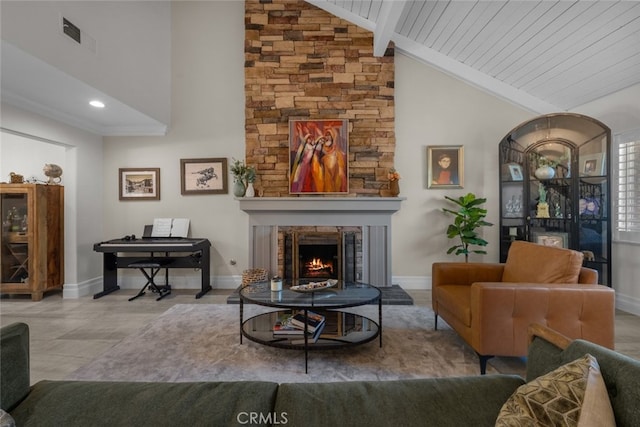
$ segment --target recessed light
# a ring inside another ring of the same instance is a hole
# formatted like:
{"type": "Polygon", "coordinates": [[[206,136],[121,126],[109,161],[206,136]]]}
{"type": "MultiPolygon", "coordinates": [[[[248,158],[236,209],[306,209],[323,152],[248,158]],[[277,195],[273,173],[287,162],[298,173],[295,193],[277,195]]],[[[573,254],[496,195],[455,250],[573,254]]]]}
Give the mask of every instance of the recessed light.
{"type": "Polygon", "coordinates": [[[88,103],[92,106],[96,108],[104,108],[105,106],[106,105],[102,102],[98,100],[92,100],[88,103]]]}

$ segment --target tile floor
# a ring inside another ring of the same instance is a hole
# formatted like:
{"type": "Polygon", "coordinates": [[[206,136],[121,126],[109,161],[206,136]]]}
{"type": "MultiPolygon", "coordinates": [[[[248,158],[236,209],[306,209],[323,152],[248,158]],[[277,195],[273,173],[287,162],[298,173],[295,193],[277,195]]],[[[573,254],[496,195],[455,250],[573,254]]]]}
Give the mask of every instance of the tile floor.
{"type": "MultiPolygon", "coordinates": [[[[41,302],[32,302],[27,296],[5,296],[0,299],[0,326],[21,321],[29,324],[31,333],[31,380],[33,384],[42,379],[63,379],[69,374],[90,361],[128,335],[139,329],[175,304],[225,304],[232,290],[213,290],[197,301],[194,297],[196,290],[174,290],[172,294],[160,301],[155,301],[155,295],[150,293],[131,302],[126,300],[138,291],[132,290],[122,290],[96,300],[91,297],[75,299],[63,299],[60,293],[49,293],[41,302]]],[[[619,311],[616,316],[616,350],[640,360],[640,317],[619,311]]],[[[407,290],[416,305],[431,306],[430,291],[407,290]]]]}

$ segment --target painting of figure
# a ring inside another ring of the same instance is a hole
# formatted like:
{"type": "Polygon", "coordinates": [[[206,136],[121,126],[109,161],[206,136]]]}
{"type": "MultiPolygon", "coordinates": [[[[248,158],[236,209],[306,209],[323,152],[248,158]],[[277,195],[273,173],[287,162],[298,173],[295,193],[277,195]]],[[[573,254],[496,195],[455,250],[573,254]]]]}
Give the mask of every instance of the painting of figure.
{"type": "Polygon", "coordinates": [[[289,125],[290,175],[289,179],[290,193],[294,194],[309,193],[348,193],[348,120],[335,119],[333,120],[290,120],[289,125]]]}
{"type": "Polygon", "coordinates": [[[431,189],[438,188],[463,188],[463,146],[427,146],[428,183],[427,187],[431,189]]]}

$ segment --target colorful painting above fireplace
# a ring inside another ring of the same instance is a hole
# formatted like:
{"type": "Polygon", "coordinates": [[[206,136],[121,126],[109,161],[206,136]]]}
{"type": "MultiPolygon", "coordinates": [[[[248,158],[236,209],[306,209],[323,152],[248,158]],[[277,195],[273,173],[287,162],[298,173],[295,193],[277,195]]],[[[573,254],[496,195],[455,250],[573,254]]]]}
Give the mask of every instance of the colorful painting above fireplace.
{"type": "Polygon", "coordinates": [[[289,127],[290,170],[289,189],[291,194],[318,193],[348,193],[348,163],[347,159],[348,147],[348,120],[334,119],[330,120],[290,120],[289,127]]]}

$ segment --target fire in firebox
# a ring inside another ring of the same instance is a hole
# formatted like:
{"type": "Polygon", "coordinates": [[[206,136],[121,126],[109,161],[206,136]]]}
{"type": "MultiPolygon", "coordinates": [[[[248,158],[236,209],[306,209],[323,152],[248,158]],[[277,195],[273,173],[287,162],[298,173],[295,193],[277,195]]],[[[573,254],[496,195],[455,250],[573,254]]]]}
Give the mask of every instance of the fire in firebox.
{"type": "Polygon", "coordinates": [[[338,266],[337,262],[338,254],[338,245],[334,243],[332,244],[300,244],[298,248],[299,250],[299,277],[310,279],[338,279],[338,266]]]}
{"type": "Polygon", "coordinates": [[[304,269],[303,273],[305,277],[316,278],[330,278],[334,276],[334,270],[333,261],[324,260],[321,258],[314,257],[304,263],[303,268],[304,269]]]}

